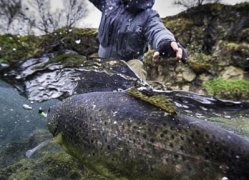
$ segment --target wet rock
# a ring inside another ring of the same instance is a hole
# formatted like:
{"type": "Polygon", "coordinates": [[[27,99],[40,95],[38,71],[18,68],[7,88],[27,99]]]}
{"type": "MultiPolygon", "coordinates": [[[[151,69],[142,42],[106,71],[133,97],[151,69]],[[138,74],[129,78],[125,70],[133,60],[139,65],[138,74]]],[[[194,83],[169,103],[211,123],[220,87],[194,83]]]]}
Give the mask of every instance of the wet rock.
{"type": "Polygon", "coordinates": [[[52,99],[61,99],[76,94],[97,91],[117,91],[121,89],[126,89],[135,85],[138,85],[143,83],[129,67],[124,61],[119,60],[115,60],[95,58],[88,59],[72,51],[67,51],[62,54],[53,53],[55,54],[47,54],[39,58],[33,58],[21,63],[19,68],[10,71],[6,73],[5,78],[6,80],[15,84],[21,84],[21,90],[28,99],[34,101],[42,101],[52,99]]]}

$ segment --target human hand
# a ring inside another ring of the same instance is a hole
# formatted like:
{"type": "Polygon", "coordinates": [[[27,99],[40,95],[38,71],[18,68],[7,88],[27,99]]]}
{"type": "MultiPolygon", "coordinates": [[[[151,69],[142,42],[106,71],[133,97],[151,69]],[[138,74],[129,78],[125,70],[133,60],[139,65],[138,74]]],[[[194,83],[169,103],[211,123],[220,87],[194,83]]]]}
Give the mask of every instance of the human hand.
{"type": "Polygon", "coordinates": [[[171,57],[175,57],[180,60],[184,63],[187,61],[187,53],[185,49],[181,46],[181,44],[176,42],[167,40],[164,40],[160,42],[158,47],[153,56],[153,59],[156,59],[161,56],[162,57],[167,58],[171,57]]]}

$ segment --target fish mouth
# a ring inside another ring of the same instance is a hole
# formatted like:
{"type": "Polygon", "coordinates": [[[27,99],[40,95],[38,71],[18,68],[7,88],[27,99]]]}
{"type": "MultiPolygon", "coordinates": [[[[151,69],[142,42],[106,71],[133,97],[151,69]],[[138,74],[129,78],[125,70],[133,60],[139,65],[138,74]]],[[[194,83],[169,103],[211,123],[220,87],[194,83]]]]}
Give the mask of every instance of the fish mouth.
{"type": "Polygon", "coordinates": [[[51,107],[48,109],[47,118],[47,125],[48,129],[53,136],[55,136],[58,128],[58,122],[57,118],[58,118],[57,114],[55,110],[55,108],[51,107]]]}

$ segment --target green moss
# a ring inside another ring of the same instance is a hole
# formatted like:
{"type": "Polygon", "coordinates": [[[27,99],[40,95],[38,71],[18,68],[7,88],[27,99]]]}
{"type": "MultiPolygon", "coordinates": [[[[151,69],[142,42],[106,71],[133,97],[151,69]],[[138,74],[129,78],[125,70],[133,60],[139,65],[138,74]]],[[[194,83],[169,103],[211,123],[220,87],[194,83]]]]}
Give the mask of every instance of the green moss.
{"type": "Polygon", "coordinates": [[[201,72],[210,70],[212,67],[212,65],[208,63],[203,62],[205,63],[199,62],[189,62],[189,66],[196,72],[201,72]]]}
{"type": "Polygon", "coordinates": [[[242,34],[246,37],[249,36],[249,28],[246,28],[242,30],[242,34]]]}
{"type": "Polygon", "coordinates": [[[0,58],[0,63],[8,63],[8,61],[4,59],[0,58]]]}
{"type": "Polygon", "coordinates": [[[51,52],[52,51],[70,49],[68,50],[73,50],[83,55],[88,56],[98,51],[98,43],[96,39],[97,31],[97,29],[91,28],[87,28],[83,29],[75,28],[69,29],[65,27],[55,31],[52,33],[43,36],[41,42],[41,47],[45,47],[47,51],[51,52]]]}
{"type": "Polygon", "coordinates": [[[39,179],[55,179],[66,180],[70,179],[93,180],[105,180],[107,179],[89,170],[84,167],[75,159],[74,159],[63,151],[55,154],[48,154],[44,155],[38,159],[33,160],[31,159],[23,159],[20,161],[5,168],[0,169],[0,179],[9,180],[17,180],[22,179],[20,180],[39,179]]]}
{"type": "Polygon", "coordinates": [[[249,55],[249,44],[247,43],[236,43],[230,42],[232,43],[227,43],[227,45],[226,45],[229,51],[233,52],[237,52],[242,54],[249,55]]]}
{"type": "Polygon", "coordinates": [[[83,62],[84,60],[85,62],[85,57],[81,55],[75,54],[59,54],[61,55],[57,55],[51,59],[50,60],[48,63],[50,64],[51,63],[58,63],[58,62],[62,64],[67,67],[78,66],[82,64],[83,62]]]}
{"type": "Polygon", "coordinates": [[[4,35],[0,35],[0,42],[4,42],[0,45],[1,48],[0,53],[0,59],[4,59],[6,63],[7,62],[15,62],[27,59],[31,57],[39,51],[40,51],[39,46],[39,38],[34,36],[28,35],[30,36],[24,36],[8,34],[2,34],[4,35]]]}
{"type": "Polygon", "coordinates": [[[235,100],[248,99],[249,97],[249,82],[245,80],[225,80],[221,78],[218,78],[212,81],[208,81],[203,83],[203,87],[207,90],[208,94],[214,96],[218,98],[232,99],[235,100]]]}
{"type": "Polygon", "coordinates": [[[211,6],[211,10],[214,11],[218,12],[222,10],[223,5],[219,3],[213,3],[211,6]]]}
{"type": "Polygon", "coordinates": [[[169,29],[175,31],[173,30],[177,30],[177,32],[185,32],[185,34],[187,30],[191,30],[192,26],[193,28],[193,23],[190,19],[186,18],[164,18],[163,21],[165,26],[169,29]]]}
{"type": "Polygon", "coordinates": [[[213,66],[210,62],[210,61],[212,58],[212,56],[211,55],[207,55],[203,53],[196,53],[190,56],[189,57],[188,64],[192,70],[193,69],[195,72],[200,73],[198,72],[203,72],[207,71],[206,72],[210,71],[210,70],[213,66]],[[197,60],[199,61],[196,61],[197,60]]]}
{"type": "MultiPolygon", "coordinates": [[[[88,56],[92,54],[97,52],[98,48],[98,43],[96,39],[97,29],[91,28],[82,29],[76,28],[69,29],[66,27],[58,29],[51,33],[46,35],[40,36],[31,36],[33,35],[23,36],[10,34],[6,34],[0,35],[0,62],[4,63],[13,64],[20,61],[26,60],[33,57],[39,57],[43,54],[50,52],[55,52],[61,50],[70,49],[68,50],[73,50],[83,55],[88,56]]],[[[73,65],[78,64],[78,58],[72,56],[72,62],[68,65],[73,65]]]]}

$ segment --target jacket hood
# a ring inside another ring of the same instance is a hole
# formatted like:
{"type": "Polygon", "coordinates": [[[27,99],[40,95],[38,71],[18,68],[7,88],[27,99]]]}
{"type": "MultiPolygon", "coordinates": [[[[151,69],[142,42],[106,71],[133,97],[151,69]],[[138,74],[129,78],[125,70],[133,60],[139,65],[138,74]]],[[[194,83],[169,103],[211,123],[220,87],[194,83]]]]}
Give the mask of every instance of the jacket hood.
{"type": "Polygon", "coordinates": [[[134,12],[145,10],[153,7],[155,0],[121,0],[122,3],[125,4],[127,10],[134,12]]]}

